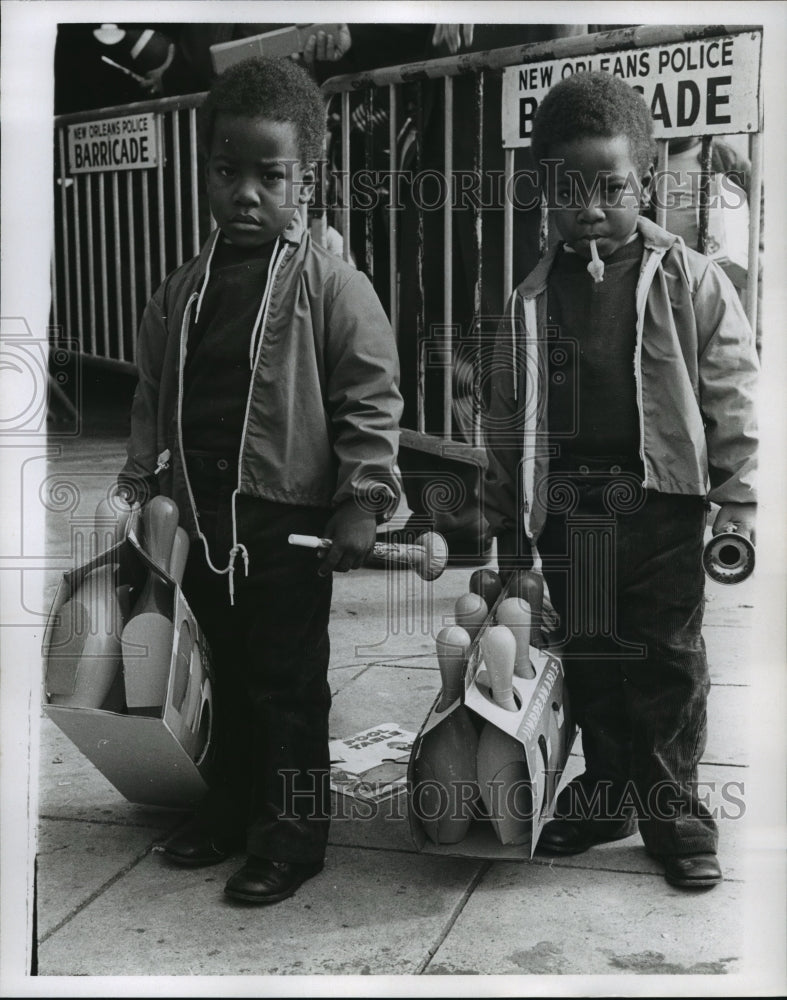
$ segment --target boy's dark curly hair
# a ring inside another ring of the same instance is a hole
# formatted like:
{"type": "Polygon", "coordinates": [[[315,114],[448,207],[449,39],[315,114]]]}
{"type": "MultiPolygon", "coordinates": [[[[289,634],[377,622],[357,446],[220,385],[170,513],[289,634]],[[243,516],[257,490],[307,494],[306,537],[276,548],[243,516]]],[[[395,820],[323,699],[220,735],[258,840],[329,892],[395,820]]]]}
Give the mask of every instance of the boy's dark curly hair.
{"type": "Polygon", "coordinates": [[[532,135],[532,151],[537,164],[549,158],[551,148],[560,143],[573,141],[585,137],[627,137],[633,162],[643,174],[654,161],[656,153],[651,113],[642,95],[620,78],[604,72],[584,72],[567,77],[552,88],[540,104],[535,116],[532,135]]]}
{"type": "Polygon", "coordinates": [[[244,117],[260,117],[279,122],[291,122],[295,127],[302,164],[318,160],[322,154],[326,125],[326,107],[319,88],[306,71],[289,59],[276,59],[255,57],[243,61],[229,68],[216,79],[199,111],[198,131],[201,148],[205,154],[209,153],[216,116],[221,113],[244,117]]]}

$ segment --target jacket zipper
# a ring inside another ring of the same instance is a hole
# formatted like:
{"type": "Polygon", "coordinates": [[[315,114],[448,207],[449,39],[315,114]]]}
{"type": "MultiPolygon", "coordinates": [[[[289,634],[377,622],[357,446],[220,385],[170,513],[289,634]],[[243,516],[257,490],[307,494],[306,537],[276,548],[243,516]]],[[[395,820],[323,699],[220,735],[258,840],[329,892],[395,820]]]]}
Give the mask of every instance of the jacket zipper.
{"type": "Polygon", "coordinates": [[[648,485],[648,470],[645,458],[645,447],[644,406],[641,367],[642,344],[644,325],[644,308],[648,293],[658,266],[663,256],[662,252],[651,249],[650,254],[641,272],[636,291],[636,306],[637,316],[636,339],[634,361],[634,371],[637,406],[639,414],[639,454],[644,472],[642,487],[646,489],[648,485]]]}
{"type": "Polygon", "coordinates": [[[199,537],[204,538],[199,526],[199,520],[188,471],[183,444],[182,431],[183,378],[189,323],[193,304],[199,297],[198,292],[194,290],[187,301],[181,327],[179,351],[178,381],[177,418],[177,439],[182,467],[193,519],[196,526],[199,537]]]}
{"type": "Polygon", "coordinates": [[[237,491],[241,489],[241,477],[243,457],[247,433],[251,401],[253,393],[256,374],[260,364],[262,349],[270,304],[278,271],[287,251],[286,242],[271,263],[271,270],[264,296],[259,334],[254,360],[251,369],[251,374],[244,416],[241,439],[238,457],[237,484],[237,491]]]}

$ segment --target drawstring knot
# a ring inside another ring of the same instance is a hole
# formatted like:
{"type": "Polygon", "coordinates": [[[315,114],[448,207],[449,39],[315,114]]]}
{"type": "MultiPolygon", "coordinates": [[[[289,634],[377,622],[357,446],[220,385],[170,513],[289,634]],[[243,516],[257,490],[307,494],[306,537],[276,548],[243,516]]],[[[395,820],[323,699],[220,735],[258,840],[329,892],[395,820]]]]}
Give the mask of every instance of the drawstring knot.
{"type": "Polygon", "coordinates": [[[227,567],[230,601],[231,605],[234,605],[234,572],[236,557],[240,553],[243,558],[245,575],[248,576],[249,568],[249,558],[246,546],[242,543],[236,542],[230,551],[228,567],[227,567]]]}

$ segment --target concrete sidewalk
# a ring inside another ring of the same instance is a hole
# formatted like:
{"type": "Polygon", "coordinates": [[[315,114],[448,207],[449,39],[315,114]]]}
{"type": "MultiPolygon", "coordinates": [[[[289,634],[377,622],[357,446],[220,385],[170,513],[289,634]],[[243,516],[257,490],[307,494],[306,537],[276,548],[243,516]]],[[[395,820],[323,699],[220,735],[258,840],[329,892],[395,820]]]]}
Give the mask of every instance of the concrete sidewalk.
{"type": "MultiPolygon", "coordinates": [[[[169,867],[152,847],[185,820],[183,814],[134,805],[125,800],[46,717],[41,720],[38,886],[38,976],[103,976],[510,976],[613,977],[579,980],[578,995],[664,990],[687,994],[744,994],[752,976],[745,950],[752,914],[747,902],[744,852],[751,735],[747,730],[753,579],[732,588],[709,583],[705,633],[711,667],[710,736],[701,771],[711,805],[720,810],[720,857],[726,880],[713,891],[690,893],[669,887],[637,836],[563,860],[536,857],[532,862],[492,862],[421,855],[411,842],[402,797],[389,800],[373,819],[334,820],[325,870],[290,899],[270,908],[230,904],[221,891],[240,860],[194,871],[169,867]],[[689,973],[688,987],[676,986],[689,973]]],[[[407,589],[412,574],[364,570],[335,577],[330,678],[333,700],[331,738],[344,738],[386,721],[416,733],[440,688],[433,640],[468,584],[471,568],[450,568],[428,590],[407,589]]],[[[48,470],[72,479],[88,516],[122,461],[120,440],[96,438],[65,445],[48,470]]],[[[48,530],[49,555],[68,555],[70,512],[51,512],[48,530]]],[[[382,992],[409,996],[424,989],[400,978],[380,981],[382,992]]],[[[530,993],[536,980],[512,978],[502,992],[530,993]]],[[[581,743],[576,743],[569,773],[582,770],[581,743]]],[[[60,574],[51,572],[43,595],[48,605],[60,574]]],[[[562,978],[552,991],[573,993],[573,980],[562,978]]],[[[219,980],[205,995],[220,995],[224,988],[219,980]]]]}

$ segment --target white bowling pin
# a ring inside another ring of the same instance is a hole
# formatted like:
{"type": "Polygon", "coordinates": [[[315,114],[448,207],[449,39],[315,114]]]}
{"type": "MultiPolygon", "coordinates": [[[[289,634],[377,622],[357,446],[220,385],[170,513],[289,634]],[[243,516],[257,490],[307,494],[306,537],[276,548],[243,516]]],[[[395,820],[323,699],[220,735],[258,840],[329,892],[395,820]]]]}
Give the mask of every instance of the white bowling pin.
{"type": "Polygon", "coordinates": [[[478,594],[468,593],[459,597],[455,605],[455,612],[456,624],[463,627],[473,640],[488,616],[488,607],[485,600],[478,594]]]}
{"type": "Polygon", "coordinates": [[[518,711],[518,707],[513,695],[513,686],[512,681],[517,650],[514,635],[506,626],[498,625],[487,629],[481,639],[481,649],[483,658],[491,683],[493,699],[497,705],[509,711],[518,711]]]}
{"type": "Polygon", "coordinates": [[[501,844],[522,845],[530,840],[532,825],[533,795],[523,748],[515,738],[501,731],[488,721],[481,732],[478,743],[477,762],[477,772],[481,795],[491,823],[501,844]]]}
{"type": "Polygon", "coordinates": [[[170,577],[179,585],[181,584],[188,556],[190,545],[188,534],[184,528],[179,526],[176,531],[171,550],[168,569],[170,577]]]}
{"type": "Polygon", "coordinates": [[[423,736],[414,769],[413,807],[428,837],[436,844],[456,844],[466,836],[475,811],[475,805],[480,795],[477,779],[477,759],[478,737],[469,712],[464,706],[459,706],[423,736]]]}
{"type": "Polygon", "coordinates": [[[47,658],[47,678],[50,683],[65,673],[73,678],[73,688],[70,694],[50,694],[50,704],[84,708],[102,708],[121,667],[121,647],[120,636],[124,620],[116,592],[117,564],[106,564],[95,569],[86,575],[70,600],[60,610],[61,622],[53,631],[47,658]]]}
{"type": "Polygon", "coordinates": [[[531,614],[530,608],[526,601],[517,597],[511,597],[502,601],[498,607],[496,617],[499,624],[510,629],[516,641],[516,654],[514,670],[515,675],[522,678],[533,679],[536,675],[536,671],[530,660],[531,614]]]}
{"type": "Polygon", "coordinates": [[[459,625],[443,628],[436,638],[437,657],[442,681],[442,688],[440,700],[437,706],[437,711],[443,712],[455,701],[461,697],[466,660],[471,641],[469,633],[459,625]]]}
{"type": "MultiPolygon", "coordinates": [[[[166,692],[174,633],[172,589],[155,572],[150,571],[129,620],[121,636],[127,702],[130,708],[156,708],[163,704],[166,692]]],[[[172,500],[163,496],[156,496],[150,500],[143,511],[142,520],[144,548],[156,567],[168,573],[178,522],[178,508],[172,500]]]]}

